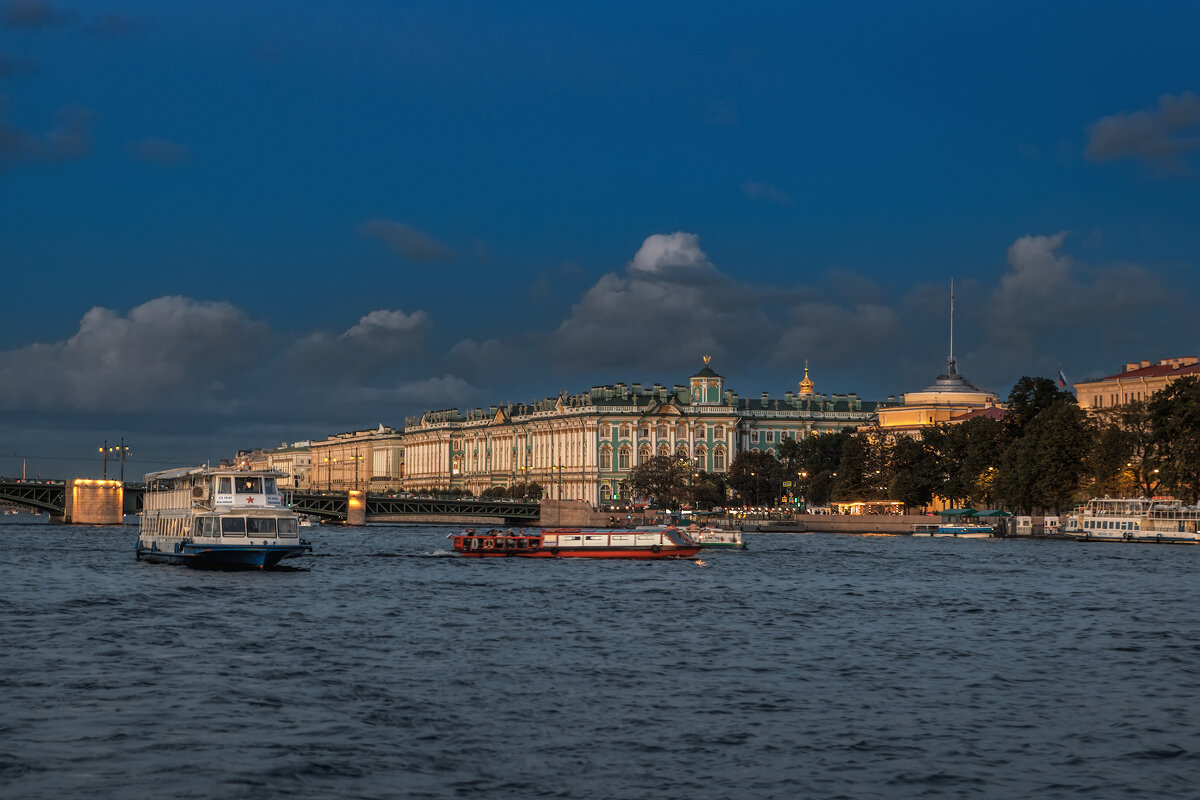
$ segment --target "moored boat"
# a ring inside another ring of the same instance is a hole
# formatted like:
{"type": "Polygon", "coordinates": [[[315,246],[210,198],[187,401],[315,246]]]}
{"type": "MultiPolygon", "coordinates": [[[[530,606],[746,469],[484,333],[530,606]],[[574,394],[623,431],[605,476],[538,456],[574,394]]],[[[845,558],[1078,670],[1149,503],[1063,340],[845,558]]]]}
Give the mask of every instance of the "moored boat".
{"type": "Polygon", "coordinates": [[[195,567],[233,567],[266,568],[274,566],[284,559],[311,552],[311,545],[299,538],[299,517],[283,505],[276,480],[285,474],[278,471],[196,467],[147,474],[136,557],[154,563],[180,564],[195,567]]]}
{"type": "Polygon", "coordinates": [[[1063,532],[1074,536],[1078,541],[1101,542],[1129,542],[1175,544],[1200,544],[1200,507],[1186,506],[1174,499],[1121,498],[1092,498],[1068,517],[1063,532]]]}
{"type": "Polygon", "coordinates": [[[479,533],[472,529],[449,536],[454,550],[464,556],[477,557],[572,557],[642,559],[687,558],[697,554],[702,547],[677,527],[651,530],[615,529],[556,528],[540,532],[491,530],[479,533]]]}
{"type": "Polygon", "coordinates": [[[741,530],[729,530],[713,527],[689,527],[686,532],[689,537],[703,548],[728,549],[747,549],[747,545],[744,541],[741,530]]]}

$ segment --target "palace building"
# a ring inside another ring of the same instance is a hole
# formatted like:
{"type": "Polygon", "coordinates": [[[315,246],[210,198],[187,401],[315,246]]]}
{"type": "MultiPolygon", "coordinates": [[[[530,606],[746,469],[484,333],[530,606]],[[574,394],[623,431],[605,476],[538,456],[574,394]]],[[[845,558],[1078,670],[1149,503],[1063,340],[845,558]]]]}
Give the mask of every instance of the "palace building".
{"type": "Polygon", "coordinates": [[[1200,360],[1196,357],[1180,357],[1161,360],[1157,362],[1144,361],[1127,363],[1123,372],[1106,377],[1074,384],[1079,406],[1087,410],[1104,409],[1147,400],[1153,394],[1165,388],[1172,382],[1187,375],[1200,376],[1200,360]]]}
{"type": "Polygon", "coordinates": [[[905,393],[900,404],[884,403],[878,409],[878,425],[886,434],[905,434],[919,438],[923,429],[942,423],[957,424],[978,416],[1002,417],[1005,410],[996,393],[980,389],[957,371],[955,358],[950,356],[946,372],[938,376],[934,384],[920,391],[905,393]]]}
{"type": "Polygon", "coordinates": [[[430,411],[406,421],[404,432],[405,488],[411,491],[465,489],[477,494],[491,487],[537,482],[550,499],[583,500],[595,504],[628,498],[624,482],[633,468],[654,455],[673,455],[691,462],[698,471],[725,472],[738,452],[754,449],[774,452],[780,441],[860,426],[874,418],[877,403],[861,401],[856,395],[816,395],[807,367],[798,392],[787,391],[783,398],[741,397],[728,388],[706,359],[704,366],[683,385],[615,384],[572,395],[566,394],[529,404],[494,406],[488,409],[430,411]]]}

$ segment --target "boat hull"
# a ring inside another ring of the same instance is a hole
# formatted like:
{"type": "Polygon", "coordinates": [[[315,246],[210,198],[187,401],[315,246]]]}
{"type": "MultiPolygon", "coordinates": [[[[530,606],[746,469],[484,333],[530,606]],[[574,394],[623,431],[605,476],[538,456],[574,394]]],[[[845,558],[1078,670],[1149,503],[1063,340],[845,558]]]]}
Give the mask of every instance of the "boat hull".
{"type": "Polygon", "coordinates": [[[505,550],[459,551],[462,556],[476,558],[514,557],[535,558],[596,558],[652,560],[676,558],[690,558],[700,553],[701,547],[683,547],[668,549],[662,549],[657,552],[647,549],[617,548],[609,549],[590,547],[586,548],[544,548],[529,550],[505,550]]]}
{"type": "Polygon", "coordinates": [[[163,563],[188,566],[194,568],[267,569],[278,565],[282,560],[311,552],[311,545],[301,543],[297,545],[204,545],[184,544],[177,553],[153,548],[139,547],[136,552],[137,559],[153,563],[163,563]]]}

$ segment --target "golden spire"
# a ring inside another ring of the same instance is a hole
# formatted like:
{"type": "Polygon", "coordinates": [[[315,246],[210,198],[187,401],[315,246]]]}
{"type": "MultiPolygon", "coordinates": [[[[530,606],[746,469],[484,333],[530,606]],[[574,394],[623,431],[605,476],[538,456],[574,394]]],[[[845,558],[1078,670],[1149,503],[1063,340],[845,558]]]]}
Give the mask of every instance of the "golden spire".
{"type": "Polygon", "coordinates": [[[705,365],[708,366],[711,360],[711,355],[705,355],[703,356],[703,360],[705,365]]]}
{"type": "Polygon", "coordinates": [[[812,395],[814,392],[814,383],[809,377],[809,371],[808,362],[806,358],[805,365],[805,372],[803,380],[799,383],[799,395],[812,395]]]}

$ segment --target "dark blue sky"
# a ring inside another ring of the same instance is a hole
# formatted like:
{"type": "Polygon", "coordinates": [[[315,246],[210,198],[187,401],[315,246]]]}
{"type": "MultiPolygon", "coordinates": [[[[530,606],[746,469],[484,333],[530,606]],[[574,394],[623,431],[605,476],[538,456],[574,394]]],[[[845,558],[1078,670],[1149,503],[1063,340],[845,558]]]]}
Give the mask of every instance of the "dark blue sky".
{"type": "Polygon", "coordinates": [[[707,354],[740,394],[793,390],[808,359],[818,389],[878,399],[925,387],[945,365],[949,280],[958,284],[955,350],[962,372],[1004,396],[1021,375],[1111,375],[1124,361],[1196,354],[1200,87],[1196,3],[829,4],[357,2],[143,3],[0,0],[0,253],[5,299],[0,325],[0,473],[19,471],[21,455],[59,478],[106,439],[126,436],[143,468],[226,456],[233,450],[404,420],[423,409],[523,401],[611,382],[682,383],[707,354]]]}

